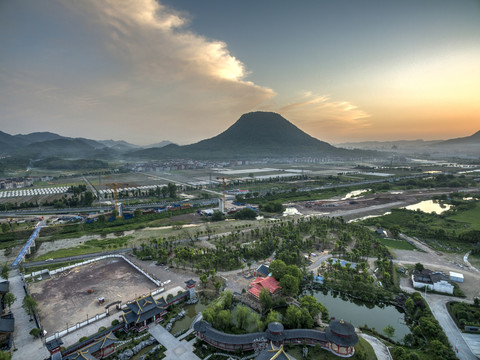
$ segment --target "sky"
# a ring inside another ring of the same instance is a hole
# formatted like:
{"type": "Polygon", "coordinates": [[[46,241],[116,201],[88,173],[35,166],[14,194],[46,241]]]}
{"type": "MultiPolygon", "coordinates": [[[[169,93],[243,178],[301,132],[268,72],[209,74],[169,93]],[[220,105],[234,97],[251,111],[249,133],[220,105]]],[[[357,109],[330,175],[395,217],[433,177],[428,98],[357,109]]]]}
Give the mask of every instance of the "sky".
{"type": "Polygon", "coordinates": [[[480,0],[406,0],[400,1],[370,0],[305,0],[301,1],[267,0],[226,1],[222,0],[0,0],[0,130],[12,134],[50,131],[64,136],[122,140],[141,145],[167,140],[180,144],[192,143],[221,133],[245,113],[261,110],[277,112],[312,136],[330,143],[355,142],[368,140],[441,139],[468,136],[480,130],[480,0]]]}

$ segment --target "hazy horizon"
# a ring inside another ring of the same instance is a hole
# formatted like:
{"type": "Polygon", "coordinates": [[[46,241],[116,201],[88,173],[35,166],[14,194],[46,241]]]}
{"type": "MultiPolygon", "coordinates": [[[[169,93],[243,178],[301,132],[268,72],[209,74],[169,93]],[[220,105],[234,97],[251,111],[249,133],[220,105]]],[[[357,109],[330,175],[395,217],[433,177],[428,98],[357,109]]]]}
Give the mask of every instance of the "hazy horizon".
{"type": "Polygon", "coordinates": [[[0,3],[0,82],[1,130],[13,135],[44,131],[54,132],[63,136],[121,140],[140,145],[146,145],[166,140],[182,145],[196,142],[223,132],[244,113],[259,110],[277,112],[310,135],[330,143],[407,140],[439,140],[470,136],[479,130],[480,100],[480,49],[478,45],[480,2],[473,0],[458,2],[439,0],[388,2],[373,0],[358,2],[307,1],[299,3],[284,1],[244,2],[149,0],[24,1],[7,0],[0,3]]]}

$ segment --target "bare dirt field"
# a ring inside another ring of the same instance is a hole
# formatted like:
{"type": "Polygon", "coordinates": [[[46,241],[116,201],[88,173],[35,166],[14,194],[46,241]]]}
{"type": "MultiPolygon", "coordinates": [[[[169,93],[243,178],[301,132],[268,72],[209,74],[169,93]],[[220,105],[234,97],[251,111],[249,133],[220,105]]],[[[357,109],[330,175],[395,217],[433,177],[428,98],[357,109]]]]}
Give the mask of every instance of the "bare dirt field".
{"type": "MultiPolygon", "coordinates": [[[[118,300],[124,303],[156,289],[156,285],[122,259],[115,258],[97,262],[70,270],[56,275],[51,278],[29,285],[30,292],[38,304],[40,311],[40,316],[43,327],[51,335],[68,327],[86,320],[87,316],[91,318],[106,311],[104,306],[118,300]],[[98,305],[98,297],[105,297],[105,305],[98,305]],[[89,294],[90,288],[94,292],[89,294]]],[[[119,314],[111,315],[112,322],[119,314]]]]}

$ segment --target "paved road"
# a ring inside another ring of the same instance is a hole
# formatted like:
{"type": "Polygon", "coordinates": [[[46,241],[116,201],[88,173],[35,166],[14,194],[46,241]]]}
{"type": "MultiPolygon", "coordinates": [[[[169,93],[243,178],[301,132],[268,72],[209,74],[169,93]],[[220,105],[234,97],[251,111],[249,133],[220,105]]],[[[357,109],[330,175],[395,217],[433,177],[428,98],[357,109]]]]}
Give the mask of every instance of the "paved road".
{"type": "Polygon", "coordinates": [[[378,339],[372,336],[366,334],[360,333],[359,336],[360,336],[366,340],[372,347],[378,360],[391,360],[391,358],[388,352],[386,345],[378,339]]]}
{"type": "Polygon", "coordinates": [[[37,326],[36,325],[35,321],[30,321],[30,318],[22,307],[23,300],[25,296],[22,280],[17,270],[12,270],[10,276],[10,292],[13,293],[16,299],[11,308],[15,318],[14,333],[14,346],[17,350],[13,352],[12,360],[39,359],[46,359],[49,355],[40,338],[36,339],[28,333],[37,326]]]}
{"type": "MultiPolygon", "coordinates": [[[[461,301],[460,299],[443,295],[429,294],[426,295],[422,294],[426,299],[429,306],[433,314],[440,324],[445,332],[451,344],[456,352],[457,356],[460,360],[476,360],[480,358],[480,353],[474,354],[470,348],[453,320],[450,316],[446,308],[446,303],[450,301],[461,301]]],[[[477,338],[469,339],[476,343],[480,342],[480,335],[477,335],[477,338]]]]}

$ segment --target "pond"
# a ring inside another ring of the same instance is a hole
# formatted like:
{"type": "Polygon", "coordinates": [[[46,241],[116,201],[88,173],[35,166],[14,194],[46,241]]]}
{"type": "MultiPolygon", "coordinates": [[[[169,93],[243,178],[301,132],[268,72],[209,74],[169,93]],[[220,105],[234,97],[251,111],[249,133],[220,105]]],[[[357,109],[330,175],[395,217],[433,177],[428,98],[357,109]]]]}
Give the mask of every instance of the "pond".
{"type": "Polygon", "coordinates": [[[187,305],[182,308],[186,311],[185,317],[175,322],[170,332],[173,334],[189,328],[194,319],[198,313],[203,311],[208,305],[208,301],[201,298],[196,304],[187,305]]]}
{"type": "Polygon", "coordinates": [[[412,205],[406,206],[405,209],[414,211],[419,210],[426,213],[433,213],[440,214],[452,208],[452,205],[446,204],[441,204],[432,200],[426,200],[412,205]]]}
{"type": "Polygon", "coordinates": [[[388,324],[395,328],[393,339],[397,341],[402,341],[404,336],[411,331],[405,323],[404,314],[395,307],[390,305],[380,306],[356,300],[350,300],[334,292],[313,290],[312,295],[328,309],[330,317],[334,317],[337,319],[343,319],[351,323],[356,327],[363,326],[367,324],[369,328],[375,328],[376,331],[385,335],[382,331],[388,324]]]}

